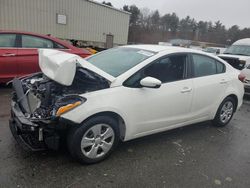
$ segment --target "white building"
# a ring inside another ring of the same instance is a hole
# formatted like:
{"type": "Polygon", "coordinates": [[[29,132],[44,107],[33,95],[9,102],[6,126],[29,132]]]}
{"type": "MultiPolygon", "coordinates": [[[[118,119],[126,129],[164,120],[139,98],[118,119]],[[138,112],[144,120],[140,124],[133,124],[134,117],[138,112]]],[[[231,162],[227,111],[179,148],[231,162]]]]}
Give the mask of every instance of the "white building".
{"type": "Polygon", "coordinates": [[[89,0],[0,0],[0,30],[13,30],[26,31],[44,34],[50,34],[59,38],[71,40],[72,39],[82,41],[87,44],[102,47],[111,47],[114,45],[120,45],[127,44],[130,13],[111,7],[89,0]]]}

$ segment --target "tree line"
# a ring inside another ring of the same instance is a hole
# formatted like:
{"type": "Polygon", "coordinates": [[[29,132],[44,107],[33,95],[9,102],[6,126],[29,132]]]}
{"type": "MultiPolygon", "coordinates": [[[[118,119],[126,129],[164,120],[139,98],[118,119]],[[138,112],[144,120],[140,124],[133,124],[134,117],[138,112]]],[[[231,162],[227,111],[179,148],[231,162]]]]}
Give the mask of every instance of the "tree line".
{"type": "MultiPolygon", "coordinates": [[[[246,28],[240,29],[239,25],[234,25],[227,29],[220,21],[213,22],[209,21],[197,21],[189,16],[185,18],[179,18],[176,13],[171,13],[160,15],[159,10],[152,11],[147,8],[140,9],[135,5],[124,5],[123,10],[131,13],[129,25],[129,30],[128,43],[155,43],[167,41],[178,38],[182,39],[214,43],[220,44],[229,45],[239,39],[244,38],[250,38],[250,28],[246,28]]],[[[109,2],[105,2],[104,0],[103,4],[110,6],[113,5],[109,2]]]]}

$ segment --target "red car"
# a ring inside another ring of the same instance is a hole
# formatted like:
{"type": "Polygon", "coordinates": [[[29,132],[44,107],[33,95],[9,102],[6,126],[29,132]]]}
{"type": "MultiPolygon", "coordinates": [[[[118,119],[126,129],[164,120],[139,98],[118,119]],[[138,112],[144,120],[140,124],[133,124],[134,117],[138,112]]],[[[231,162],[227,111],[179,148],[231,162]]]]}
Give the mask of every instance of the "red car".
{"type": "Polygon", "coordinates": [[[0,83],[5,83],[11,80],[15,77],[20,77],[32,73],[39,72],[40,70],[38,63],[38,50],[36,49],[43,48],[51,48],[71,53],[76,54],[84,58],[92,54],[88,51],[83,49],[76,48],[67,42],[48,35],[42,35],[28,32],[10,31],[0,31],[0,83]]]}

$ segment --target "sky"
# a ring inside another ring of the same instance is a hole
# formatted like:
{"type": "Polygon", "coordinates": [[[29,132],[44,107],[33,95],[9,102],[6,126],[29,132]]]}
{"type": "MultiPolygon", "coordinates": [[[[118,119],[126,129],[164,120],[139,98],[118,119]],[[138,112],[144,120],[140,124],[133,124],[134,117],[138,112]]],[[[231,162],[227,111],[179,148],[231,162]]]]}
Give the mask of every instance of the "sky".
{"type": "MultiPolygon", "coordinates": [[[[134,4],[140,8],[149,8],[150,10],[154,10],[158,9],[161,15],[174,12],[181,18],[183,18],[189,15],[191,18],[195,18],[198,21],[202,20],[203,21],[210,21],[214,22],[220,20],[227,28],[233,25],[237,25],[241,28],[250,27],[250,0],[106,0],[106,2],[111,2],[115,8],[122,8],[124,4],[130,5],[134,4]]],[[[95,0],[101,2],[104,0],[95,0]]]]}

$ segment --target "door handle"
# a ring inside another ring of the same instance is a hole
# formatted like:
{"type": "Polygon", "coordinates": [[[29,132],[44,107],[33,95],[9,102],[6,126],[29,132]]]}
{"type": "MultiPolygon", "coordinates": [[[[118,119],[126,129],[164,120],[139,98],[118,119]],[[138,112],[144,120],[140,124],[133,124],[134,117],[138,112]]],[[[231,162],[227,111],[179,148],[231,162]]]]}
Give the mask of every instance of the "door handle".
{"type": "Polygon", "coordinates": [[[184,87],[181,91],[181,93],[187,93],[192,91],[192,88],[188,87],[184,87]]]}
{"type": "Polygon", "coordinates": [[[15,56],[17,54],[9,53],[5,53],[7,54],[2,54],[3,57],[8,57],[15,56]]]}
{"type": "Polygon", "coordinates": [[[223,78],[220,82],[220,84],[226,84],[228,81],[224,79],[223,78]]]}

